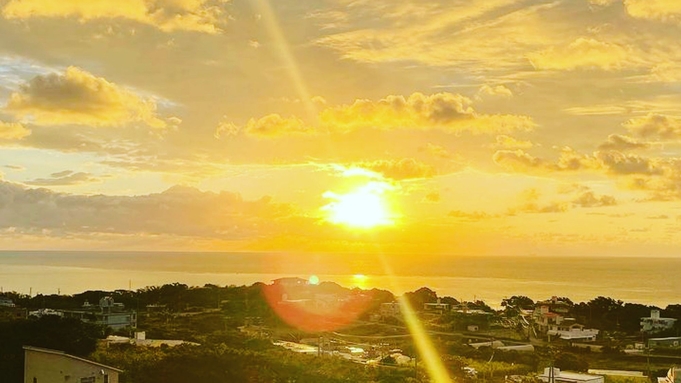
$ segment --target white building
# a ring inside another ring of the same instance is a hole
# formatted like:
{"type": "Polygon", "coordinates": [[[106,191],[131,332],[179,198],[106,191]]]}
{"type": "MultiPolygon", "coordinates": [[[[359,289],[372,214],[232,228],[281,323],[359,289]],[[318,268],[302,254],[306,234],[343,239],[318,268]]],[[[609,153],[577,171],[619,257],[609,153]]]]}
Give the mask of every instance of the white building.
{"type": "Polygon", "coordinates": [[[551,374],[551,368],[547,366],[542,374],[538,376],[543,382],[552,383],[604,383],[604,377],[599,375],[593,375],[573,372],[563,371],[557,368],[553,367],[553,374],[551,374]]]}
{"type": "Polygon", "coordinates": [[[4,297],[0,297],[0,307],[14,307],[16,306],[11,299],[4,297]]]}
{"type": "Polygon", "coordinates": [[[122,370],[75,356],[67,354],[61,351],[47,349],[28,346],[24,346],[25,353],[24,374],[24,383],[46,383],[63,382],[86,383],[118,383],[118,376],[122,370]]]}
{"type": "Polygon", "coordinates": [[[104,340],[108,344],[130,344],[135,346],[154,347],[159,347],[164,346],[173,347],[184,344],[196,346],[201,345],[198,343],[180,340],[167,340],[163,339],[159,340],[155,339],[147,339],[145,331],[139,331],[134,333],[134,337],[132,338],[122,336],[110,335],[104,340]]]}
{"type": "Polygon", "coordinates": [[[92,305],[87,302],[84,303],[81,310],[58,310],[65,317],[76,318],[89,323],[106,326],[115,330],[118,329],[133,328],[137,328],[137,314],[135,310],[126,311],[123,304],[115,303],[111,297],[105,297],[100,300],[99,305],[92,305]]]}
{"type": "Polygon", "coordinates": [[[662,331],[673,328],[674,324],[678,319],[672,318],[664,318],[660,317],[660,310],[651,310],[651,316],[642,318],[640,322],[642,332],[653,333],[662,331]]]}
{"type": "Polygon", "coordinates": [[[424,310],[429,311],[433,311],[441,313],[448,311],[449,311],[450,307],[450,305],[446,303],[442,303],[440,298],[438,298],[436,303],[424,303],[424,310]]]}
{"type": "Polygon", "coordinates": [[[586,329],[583,325],[579,324],[572,318],[566,318],[558,324],[550,324],[548,327],[547,335],[552,338],[559,338],[567,340],[595,341],[600,330],[594,329],[586,329]]]}

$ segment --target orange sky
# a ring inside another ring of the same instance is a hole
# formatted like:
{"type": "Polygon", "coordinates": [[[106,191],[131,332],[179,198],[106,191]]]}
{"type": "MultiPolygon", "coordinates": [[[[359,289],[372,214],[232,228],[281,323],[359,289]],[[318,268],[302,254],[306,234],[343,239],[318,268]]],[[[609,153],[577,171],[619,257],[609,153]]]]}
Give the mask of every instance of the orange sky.
{"type": "Polygon", "coordinates": [[[304,0],[0,0],[0,249],[54,249],[427,252],[448,254],[677,255],[681,247],[677,229],[681,215],[681,51],[681,3],[671,0],[304,0]]]}

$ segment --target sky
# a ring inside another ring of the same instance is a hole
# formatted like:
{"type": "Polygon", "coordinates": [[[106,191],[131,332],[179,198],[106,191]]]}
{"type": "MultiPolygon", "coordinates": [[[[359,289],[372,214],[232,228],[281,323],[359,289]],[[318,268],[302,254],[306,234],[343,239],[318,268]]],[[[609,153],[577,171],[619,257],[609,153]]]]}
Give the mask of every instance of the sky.
{"type": "Polygon", "coordinates": [[[674,0],[163,0],[0,0],[0,249],[352,252],[489,255],[590,255],[677,256],[681,251],[681,80],[681,3],[674,0]]]}

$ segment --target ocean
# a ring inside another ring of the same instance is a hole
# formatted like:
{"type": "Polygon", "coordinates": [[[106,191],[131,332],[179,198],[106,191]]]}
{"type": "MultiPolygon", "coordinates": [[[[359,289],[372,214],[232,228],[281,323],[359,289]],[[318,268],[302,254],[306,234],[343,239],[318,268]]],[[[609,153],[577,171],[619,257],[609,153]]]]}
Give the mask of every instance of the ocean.
{"type": "Polygon", "coordinates": [[[387,289],[398,295],[424,286],[433,289],[440,296],[450,296],[466,301],[481,299],[493,307],[499,307],[502,299],[514,295],[524,295],[536,300],[559,296],[569,297],[576,303],[603,295],[628,302],[655,305],[664,309],[667,304],[681,304],[681,258],[630,257],[474,256],[432,256],[420,254],[380,255],[352,254],[231,253],[148,252],[0,251],[0,288],[4,291],[15,291],[27,294],[72,294],[88,290],[134,289],[177,282],[195,286],[208,284],[225,285],[248,285],[258,282],[268,283],[275,278],[294,276],[310,279],[313,275],[321,281],[332,281],[347,287],[387,289]]]}

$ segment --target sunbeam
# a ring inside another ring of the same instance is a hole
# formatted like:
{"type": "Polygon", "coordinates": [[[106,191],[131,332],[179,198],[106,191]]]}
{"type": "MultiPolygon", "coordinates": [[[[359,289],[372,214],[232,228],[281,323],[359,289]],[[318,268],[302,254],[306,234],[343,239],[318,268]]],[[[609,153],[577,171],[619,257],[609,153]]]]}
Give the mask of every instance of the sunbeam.
{"type": "Polygon", "coordinates": [[[284,63],[286,70],[307,113],[310,123],[313,123],[317,117],[316,109],[311,100],[312,98],[300,71],[297,61],[291,50],[290,46],[280,26],[277,18],[268,0],[253,0],[254,7],[261,15],[268,33],[274,42],[278,54],[284,63]]]}

